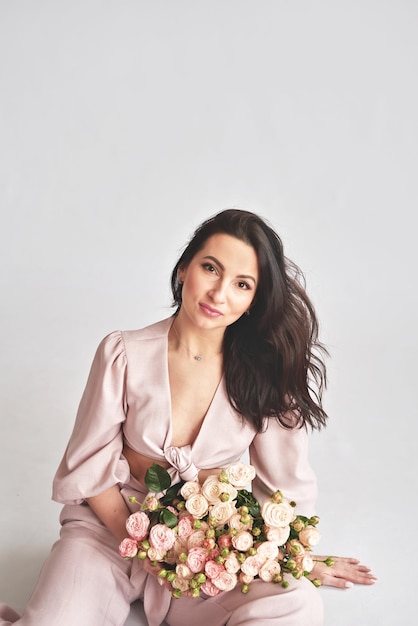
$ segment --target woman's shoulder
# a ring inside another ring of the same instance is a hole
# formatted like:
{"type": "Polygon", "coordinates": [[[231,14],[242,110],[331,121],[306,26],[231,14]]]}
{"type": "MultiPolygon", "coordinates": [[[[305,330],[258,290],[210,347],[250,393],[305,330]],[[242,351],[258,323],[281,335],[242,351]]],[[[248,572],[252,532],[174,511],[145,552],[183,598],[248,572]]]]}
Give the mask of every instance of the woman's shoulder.
{"type": "Polygon", "coordinates": [[[172,316],[169,317],[151,324],[139,329],[119,331],[125,343],[129,343],[141,341],[146,341],[161,338],[166,338],[167,336],[173,320],[172,316]]]}
{"type": "Polygon", "coordinates": [[[97,349],[97,354],[102,354],[106,356],[126,355],[126,351],[129,347],[142,342],[161,339],[166,340],[172,321],[172,317],[169,317],[142,328],[133,330],[115,330],[107,334],[100,342],[97,349]]]}

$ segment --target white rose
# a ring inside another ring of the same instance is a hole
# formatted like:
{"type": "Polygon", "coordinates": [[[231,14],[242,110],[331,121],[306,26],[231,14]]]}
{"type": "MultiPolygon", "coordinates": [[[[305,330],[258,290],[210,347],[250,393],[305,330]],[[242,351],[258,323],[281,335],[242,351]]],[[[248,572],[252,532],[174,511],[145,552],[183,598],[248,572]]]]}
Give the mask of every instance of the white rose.
{"type": "Polygon", "coordinates": [[[193,573],[185,563],[180,563],[176,565],[176,571],[177,577],[182,578],[180,579],[190,580],[192,579],[194,575],[193,573]]]}
{"type": "Polygon", "coordinates": [[[235,463],[224,469],[229,482],[238,489],[243,489],[254,479],[255,475],[255,468],[251,465],[240,463],[235,463]]]}
{"type": "Polygon", "coordinates": [[[266,582],[271,582],[276,576],[280,574],[281,570],[280,564],[276,561],[272,560],[267,560],[262,566],[259,571],[259,578],[266,582]]]}
{"type": "Polygon", "coordinates": [[[215,586],[222,591],[229,591],[235,588],[237,584],[238,580],[236,574],[227,572],[228,571],[223,571],[214,579],[211,580],[215,586]]]}
{"type": "Polygon", "coordinates": [[[221,483],[221,494],[219,498],[224,499],[225,494],[229,496],[228,500],[234,500],[237,498],[238,492],[237,488],[232,485],[233,484],[227,483],[221,483]]]}
{"type": "Polygon", "coordinates": [[[312,557],[307,554],[306,554],[295,557],[295,561],[298,569],[305,572],[311,572],[314,566],[314,562],[312,557]]]}
{"type": "Polygon", "coordinates": [[[176,576],[172,582],[171,584],[173,588],[177,589],[183,592],[187,591],[189,588],[189,580],[176,576]]]}
{"type": "Polygon", "coordinates": [[[236,535],[232,537],[232,544],[237,551],[243,552],[247,552],[253,545],[253,538],[252,534],[246,531],[239,531],[236,535]]]}
{"type": "Polygon", "coordinates": [[[219,501],[219,502],[213,505],[210,510],[210,518],[212,519],[215,526],[222,526],[227,523],[230,518],[236,513],[236,509],[234,503],[230,501],[224,502],[219,501]]]}
{"type": "Polygon", "coordinates": [[[150,547],[147,552],[147,554],[148,558],[152,561],[163,561],[165,557],[166,553],[165,551],[162,551],[152,547],[150,547]]]}
{"type": "Polygon", "coordinates": [[[240,563],[235,553],[231,552],[226,558],[224,564],[225,570],[229,572],[230,573],[237,573],[240,569],[240,563]]]}
{"type": "Polygon", "coordinates": [[[230,519],[228,523],[230,528],[237,531],[248,530],[252,528],[253,522],[253,518],[249,516],[249,522],[245,525],[241,520],[241,514],[237,513],[230,518],[230,519]]]}
{"type": "Polygon", "coordinates": [[[306,547],[311,548],[317,545],[320,539],[320,533],[316,527],[308,525],[304,529],[300,531],[299,535],[299,539],[302,544],[306,547]]]}
{"type": "Polygon", "coordinates": [[[187,500],[190,496],[195,494],[200,493],[201,489],[200,485],[198,482],[192,481],[186,481],[181,488],[180,492],[183,497],[187,500]]]}
{"type": "Polygon", "coordinates": [[[285,526],[281,528],[277,527],[270,527],[265,524],[264,530],[268,541],[274,542],[278,546],[283,546],[289,538],[290,534],[290,526],[285,526]]]}
{"type": "Polygon", "coordinates": [[[202,486],[202,493],[208,501],[212,504],[218,501],[220,497],[221,492],[221,484],[216,475],[211,475],[207,477],[202,486]]]}
{"type": "Polygon", "coordinates": [[[244,584],[252,584],[250,583],[254,580],[254,576],[241,572],[241,573],[239,576],[239,581],[244,584]]]}
{"type": "Polygon", "coordinates": [[[257,553],[261,556],[265,557],[267,559],[272,560],[277,558],[279,554],[279,550],[277,545],[274,542],[268,541],[260,544],[257,548],[257,553]]]}
{"type": "Polygon", "coordinates": [[[287,527],[295,518],[294,509],[287,501],[277,504],[270,500],[266,500],[261,507],[261,514],[266,524],[272,527],[287,527]]]}
{"type": "Polygon", "coordinates": [[[252,556],[248,556],[245,560],[241,565],[241,570],[245,575],[253,577],[258,575],[260,569],[264,563],[265,559],[259,555],[252,556]]]}
{"type": "Polygon", "coordinates": [[[190,496],[187,500],[185,506],[189,513],[195,517],[195,518],[200,519],[205,516],[208,511],[209,504],[205,497],[201,494],[197,493],[190,496]]]}
{"type": "Polygon", "coordinates": [[[173,551],[176,556],[177,556],[183,553],[187,553],[188,549],[188,547],[187,538],[183,538],[177,537],[176,541],[173,547],[173,551]]]}
{"type": "Polygon", "coordinates": [[[189,536],[186,541],[187,543],[187,549],[189,550],[194,547],[200,547],[207,536],[203,530],[196,530],[190,535],[189,536]]]}

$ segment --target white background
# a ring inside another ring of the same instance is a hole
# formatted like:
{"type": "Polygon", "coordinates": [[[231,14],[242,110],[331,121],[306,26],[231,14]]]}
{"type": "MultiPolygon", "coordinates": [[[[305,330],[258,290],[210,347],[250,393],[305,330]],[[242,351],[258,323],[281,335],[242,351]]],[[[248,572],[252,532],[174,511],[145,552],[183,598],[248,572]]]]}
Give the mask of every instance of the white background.
{"type": "Polygon", "coordinates": [[[322,590],[326,607],[326,626],[391,626],[407,622],[414,606],[416,550],[415,533],[417,366],[416,228],[418,145],[417,35],[418,5],[414,0],[262,0],[154,1],[129,0],[0,0],[0,135],[1,279],[0,599],[22,610],[41,565],[58,533],[59,505],[50,501],[51,482],[69,435],[94,351],[101,338],[113,329],[141,327],[170,314],[169,274],[179,252],[198,222],[219,210],[235,206],[255,211],[269,220],[283,237],[287,255],[302,267],[321,322],[322,338],[331,352],[326,407],[330,415],[329,428],[312,438],[311,458],[320,482],[321,550],[361,558],[381,578],[374,587],[342,591],[322,590]]]}

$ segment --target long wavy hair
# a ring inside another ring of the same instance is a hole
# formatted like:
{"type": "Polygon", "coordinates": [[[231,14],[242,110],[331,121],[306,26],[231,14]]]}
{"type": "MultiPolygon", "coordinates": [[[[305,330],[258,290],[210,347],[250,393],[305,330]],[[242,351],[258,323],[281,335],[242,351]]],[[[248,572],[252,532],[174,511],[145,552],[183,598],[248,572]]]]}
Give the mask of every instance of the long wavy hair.
{"type": "Polygon", "coordinates": [[[222,233],[235,237],[252,246],[258,257],[259,282],[249,315],[243,315],[226,329],[223,344],[223,360],[226,389],[231,405],[260,432],[265,425],[265,418],[274,417],[286,428],[308,425],[318,429],[325,425],[327,416],[322,406],[322,394],[326,385],[325,348],[318,340],[318,322],[314,308],[305,290],[305,279],[298,266],[285,257],[281,239],[265,220],[252,212],[236,209],[227,209],[209,218],[198,227],[174,267],[171,278],[173,301],[177,314],[182,302],[182,286],[178,279],[178,270],[186,267],[212,235],[222,233]]]}

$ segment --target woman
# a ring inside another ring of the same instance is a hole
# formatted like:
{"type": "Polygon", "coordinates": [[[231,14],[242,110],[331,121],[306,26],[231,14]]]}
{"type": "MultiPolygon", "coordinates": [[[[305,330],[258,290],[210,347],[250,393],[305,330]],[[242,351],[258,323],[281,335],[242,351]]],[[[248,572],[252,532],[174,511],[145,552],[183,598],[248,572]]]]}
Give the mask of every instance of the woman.
{"type": "MultiPolygon", "coordinates": [[[[168,590],[160,586],[154,568],[137,560],[125,561],[118,554],[118,543],[126,536],[125,521],[135,508],[129,497],[145,498],[144,474],[153,461],[166,467],[174,480],[204,480],[209,474],[240,459],[247,449],[257,474],[253,484],[254,495],[262,501],[278,488],[306,515],[314,514],[316,482],[307,459],[307,427],[320,428],[327,420],[320,401],[325,379],[315,313],[301,283],[299,270],[284,257],[281,241],[269,225],[254,213],[229,209],[205,221],[194,234],[172,272],[172,288],[176,314],[142,330],[110,333],[99,345],[78,412],[74,430],[54,480],[53,498],[65,505],[61,514],[61,535],[44,566],[37,585],[22,618],[3,606],[1,625],[17,623],[23,626],[107,626],[123,626],[132,601],[141,597],[150,626],[157,626],[165,619],[169,625],[235,626],[247,624],[322,625],[321,593],[306,579],[294,581],[288,588],[255,580],[247,596],[238,589],[207,599],[172,599],[168,590]]],[[[337,559],[333,568],[317,562],[312,575],[335,587],[349,587],[354,583],[371,584],[376,578],[355,559],[337,559]]]]}

